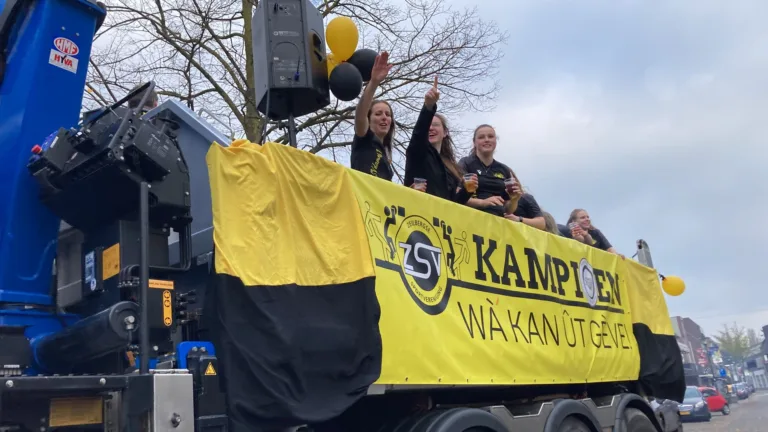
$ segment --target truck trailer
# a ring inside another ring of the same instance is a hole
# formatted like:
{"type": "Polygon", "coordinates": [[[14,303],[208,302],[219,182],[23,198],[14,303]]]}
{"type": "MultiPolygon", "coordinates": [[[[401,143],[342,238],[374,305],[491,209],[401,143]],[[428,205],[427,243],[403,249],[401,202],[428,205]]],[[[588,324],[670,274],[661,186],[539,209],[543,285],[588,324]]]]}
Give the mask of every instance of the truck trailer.
{"type": "Polygon", "coordinates": [[[113,104],[79,119],[92,39],[106,12],[103,4],[82,0],[5,0],[0,18],[0,142],[3,153],[0,257],[0,431],[305,431],[368,432],[651,431],[682,430],[673,401],[681,401],[685,390],[682,360],[647,243],[638,241],[638,262],[384,181],[289,146],[230,140],[178,101],[168,101],[147,113],[124,105],[134,97],[149,98],[155,84],[149,81],[113,104]]]}

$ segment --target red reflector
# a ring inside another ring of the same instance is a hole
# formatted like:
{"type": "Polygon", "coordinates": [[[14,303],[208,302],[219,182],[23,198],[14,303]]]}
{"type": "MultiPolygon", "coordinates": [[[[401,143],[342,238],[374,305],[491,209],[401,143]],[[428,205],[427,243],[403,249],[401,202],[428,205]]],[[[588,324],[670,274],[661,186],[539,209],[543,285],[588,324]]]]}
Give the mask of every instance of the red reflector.
{"type": "Polygon", "coordinates": [[[40,145],[34,145],[32,148],[32,153],[34,154],[38,154],[42,153],[42,149],[40,145]]]}

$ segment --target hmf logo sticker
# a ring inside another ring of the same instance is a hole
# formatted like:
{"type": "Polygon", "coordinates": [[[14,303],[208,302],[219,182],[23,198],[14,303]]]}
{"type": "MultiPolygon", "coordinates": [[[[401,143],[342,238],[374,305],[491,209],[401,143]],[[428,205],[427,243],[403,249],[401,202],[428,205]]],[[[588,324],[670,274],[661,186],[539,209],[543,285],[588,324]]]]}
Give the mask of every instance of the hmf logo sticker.
{"type": "Polygon", "coordinates": [[[49,64],[53,65],[69,72],[73,73],[77,73],[78,63],[77,55],[80,51],[78,45],[73,41],[63,37],[59,37],[53,40],[54,49],[50,50],[49,60],[49,64]]]}
{"type": "Polygon", "coordinates": [[[59,37],[54,40],[54,45],[57,50],[62,53],[67,55],[76,56],[79,52],[79,48],[76,43],[68,39],[63,37],[59,37]]]}

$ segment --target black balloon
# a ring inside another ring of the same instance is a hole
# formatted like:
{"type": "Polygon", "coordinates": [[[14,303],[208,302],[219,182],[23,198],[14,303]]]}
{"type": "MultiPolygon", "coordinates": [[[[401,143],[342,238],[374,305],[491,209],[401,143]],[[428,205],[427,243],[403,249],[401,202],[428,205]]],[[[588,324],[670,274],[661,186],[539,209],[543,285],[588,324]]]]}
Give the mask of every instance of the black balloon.
{"type": "Polygon", "coordinates": [[[347,61],[358,69],[362,76],[363,81],[366,82],[370,81],[372,69],[374,65],[377,54],[377,52],[373,50],[364,48],[356,51],[353,54],[347,61]]]}
{"type": "Polygon", "coordinates": [[[343,101],[353,101],[359,94],[362,89],[363,81],[360,71],[353,65],[347,62],[338,65],[333,69],[329,78],[329,87],[334,96],[343,101]]]}

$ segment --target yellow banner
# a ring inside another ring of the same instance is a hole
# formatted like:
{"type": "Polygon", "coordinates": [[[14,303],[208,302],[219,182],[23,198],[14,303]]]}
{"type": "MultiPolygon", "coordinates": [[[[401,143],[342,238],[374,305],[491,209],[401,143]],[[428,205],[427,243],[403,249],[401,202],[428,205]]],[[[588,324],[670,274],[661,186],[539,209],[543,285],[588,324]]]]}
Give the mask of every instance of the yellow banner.
{"type": "MultiPolygon", "coordinates": [[[[637,380],[640,368],[640,347],[645,354],[643,382],[663,398],[681,398],[684,390],[681,359],[656,271],[633,261],[573,241],[409,189],[339,165],[318,156],[275,144],[260,145],[238,140],[227,147],[213,145],[207,156],[212,195],[217,273],[230,275],[250,289],[295,285],[314,290],[336,290],[340,285],[365,287],[374,278],[381,312],[379,327],[384,348],[379,384],[509,385],[569,383],[637,380]],[[666,385],[679,378],[679,389],[666,385]]],[[[329,350],[349,348],[325,347],[329,350]]]]}
{"type": "Polygon", "coordinates": [[[631,265],[620,257],[576,242],[377,179],[366,174],[350,171],[376,269],[376,285],[382,313],[380,324],[384,349],[380,384],[542,384],[636,380],[640,365],[638,349],[633,333],[628,291],[639,278],[627,275],[631,265]]]}

